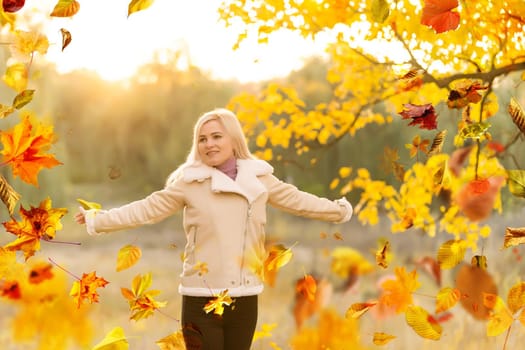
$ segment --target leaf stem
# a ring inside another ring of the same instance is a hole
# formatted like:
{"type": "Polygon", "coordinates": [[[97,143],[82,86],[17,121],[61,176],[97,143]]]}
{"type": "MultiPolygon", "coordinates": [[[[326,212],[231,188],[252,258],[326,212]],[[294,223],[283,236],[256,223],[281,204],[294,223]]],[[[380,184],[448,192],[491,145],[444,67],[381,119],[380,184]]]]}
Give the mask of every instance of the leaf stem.
{"type": "Polygon", "coordinates": [[[158,311],[158,312],[166,317],[167,317],[179,323],[180,323],[180,320],[169,315],[157,308],[156,311],[158,311]]]}
{"type": "Polygon", "coordinates": [[[48,257],[48,260],[53,264],[67,273],[71,276],[80,281],[81,279],[72,273],[55,262],[55,261],[48,257]]]}
{"type": "Polygon", "coordinates": [[[77,245],[81,245],[81,243],[79,242],[73,242],[63,241],[53,240],[46,238],[42,237],[42,240],[47,242],[50,243],[62,244],[77,245]]]}
{"type": "Polygon", "coordinates": [[[507,345],[509,337],[510,337],[511,330],[512,328],[512,323],[508,328],[506,334],[503,346],[503,350],[506,350],[507,345]]]}

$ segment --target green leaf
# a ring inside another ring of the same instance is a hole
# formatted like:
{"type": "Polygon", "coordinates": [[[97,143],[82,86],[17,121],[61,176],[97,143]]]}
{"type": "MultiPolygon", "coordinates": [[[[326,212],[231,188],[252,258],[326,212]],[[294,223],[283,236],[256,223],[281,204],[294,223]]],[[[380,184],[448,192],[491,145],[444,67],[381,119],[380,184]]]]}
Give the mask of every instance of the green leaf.
{"type": "Polygon", "coordinates": [[[18,94],[14,99],[12,105],[15,109],[20,109],[27,104],[32,101],[35,90],[24,90],[18,94]]]}
{"type": "Polygon", "coordinates": [[[388,18],[390,10],[388,2],[385,0],[372,0],[371,9],[372,17],[374,21],[381,23],[385,21],[388,18]]]}
{"type": "Polygon", "coordinates": [[[469,125],[461,130],[460,134],[462,138],[466,138],[479,139],[484,136],[487,132],[491,125],[488,123],[480,122],[482,123],[474,123],[469,125]]]}
{"type": "Polygon", "coordinates": [[[525,198],[525,170],[507,170],[509,191],[515,196],[525,198]]]}

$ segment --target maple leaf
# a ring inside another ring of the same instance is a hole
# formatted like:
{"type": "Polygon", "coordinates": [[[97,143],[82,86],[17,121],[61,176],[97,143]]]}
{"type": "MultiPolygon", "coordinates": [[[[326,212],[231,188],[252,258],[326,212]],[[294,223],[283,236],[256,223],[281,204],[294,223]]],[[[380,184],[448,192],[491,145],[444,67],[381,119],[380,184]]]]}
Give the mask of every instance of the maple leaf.
{"type": "Polygon", "coordinates": [[[407,125],[412,126],[419,125],[419,129],[425,129],[432,130],[437,128],[437,116],[434,108],[432,104],[416,105],[408,103],[403,105],[405,109],[399,113],[404,119],[412,119],[412,121],[407,125]]]}
{"type": "Polygon", "coordinates": [[[434,29],[438,33],[442,33],[447,31],[456,29],[458,27],[460,19],[459,13],[453,10],[458,7],[458,0],[425,0],[421,21],[421,24],[426,25],[434,29]]]}
{"type": "Polygon", "coordinates": [[[209,313],[213,311],[214,314],[221,316],[224,312],[224,305],[230,306],[234,301],[228,294],[228,289],[225,289],[217,295],[214,295],[203,308],[206,313],[209,313]]]}
{"type": "Polygon", "coordinates": [[[131,313],[130,319],[137,321],[137,320],[151,316],[155,310],[159,309],[167,304],[167,302],[160,302],[155,300],[153,297],[161,293],[157,290],[146,290],[151,286],[152,280],[151,272],[144,275],[136,275],[132,282],[132,289],[121,288],[121,293],[128,301],[131,313]]]}
{"type": "Polygon", "coordinates": [[[23,250],[26,260],[40,249],[40,239],[51,240],[55,237],[56,231],[62,229],[62,225],[60,219],[69,211],[65,208],[51,208],[51,199],[48,197],[40,203],[40,207],[35,207],[31,206],[31,210],[27,210],[21,207],[20,212],[22,219],[21,223],[14,219],[8,222],[2,223],[8,232],[17,235],[17,239],[3,247],[9,250],[23,250]]]}
{"type": "Polygon", "coordinates": [[[186,350],[186,348],[182,331],[177,331],[155,342],[159,347],[162,350],[186,350]]]}
{"type": "Polygon", "coordinates": [[[413,303],[412,293],[419,288],[420,284],[417,279],[417,271],[415,270],[410,273],[406,272],[404,267],[399,267],[395,269],[395,280],[386,280],[381,285],[383,292],[379,301],[388,306],[395,306],[397,313],[405,311],[407,307],[413,303]]]}
{"type": "Polygon", "coordinates": [[[413,139],[411,144],[406,144],[405,146],[410,152],[410,158],[414,158],[418,153],[420,151],[427,155],[428,151],[428,147],[430,143],[431,142],[427,139],[421,140],[420,136],[416,135],[413,139]]]}
{"type": "Polygon", "coordinates": [[[3,162],[9,164],[12,168],[14,177],[20,176],[23,181],[38,187],[38,182],[37,178],[39,171],[43,168],[51,168],[62,163],[55,159],[53,155],[42,153],[48,149],[55,140],[52,126],[43,127],[41,124],[35,125],[28,114],[26,115],[19,124],[15,125],[12,130],[1,132],[0,139],[4,147],[0,153],[3,154],[3,162]]]}
{"type": "Polygon", "coordinates": [[[29,274],[29,282],[33,284],[38,284],[46,280],[51,279],[53,278],[53,274],[51,270],[52,270],[53,265],[49,263],[45,262],[38,262],[31,267],[29,274]]]}
{"type": "Polygon", "coordinates": [[[99,295],[97,289],[101,287],[105,287],[109,282],[101,277],[97,277],[95,271],[94,271],[87,274],[83,273],[82,278],[74,282],[74,283],[70,291],[70,295],[73,296],[77,303],[77,306],[79,309],[82,303],[85,298],[91,303],[98,302],[99,295]]]}

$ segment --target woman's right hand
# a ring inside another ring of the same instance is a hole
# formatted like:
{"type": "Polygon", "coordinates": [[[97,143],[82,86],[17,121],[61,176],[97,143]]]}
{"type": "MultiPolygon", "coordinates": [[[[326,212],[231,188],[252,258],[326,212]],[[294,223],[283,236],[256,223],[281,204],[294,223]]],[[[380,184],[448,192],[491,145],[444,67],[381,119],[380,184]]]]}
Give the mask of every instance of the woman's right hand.
{"type": "Polygon", "coordinates": [[[86,222],[85,218],[85,214],[86,212],[84,208],[80,207],[79,206],[80,211],[75,216],[75,221],[79,224],[85,224],[86,222]]]}

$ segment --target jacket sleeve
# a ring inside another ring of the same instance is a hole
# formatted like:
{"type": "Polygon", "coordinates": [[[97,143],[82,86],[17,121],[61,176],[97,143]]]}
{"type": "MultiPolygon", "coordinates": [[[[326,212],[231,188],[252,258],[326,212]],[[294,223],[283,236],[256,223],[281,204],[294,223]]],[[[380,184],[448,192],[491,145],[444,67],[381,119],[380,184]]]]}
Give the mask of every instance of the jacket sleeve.
{"type": "Polygon", "coordinates": [[[349,221],[353,213],[353,209],[350,203],[344,197],[336,200],[331,200],[314,195],[300,190],[295,186],[284,182],[280,180],[273,175],[267,175],[261,178],[268,190],[268,200],[270,205],[286,212],[299,216],[337,223],[341,223],[349,221]]]}
{"type": "Polygon", "coordinates": [[[160,221],[174,214],[185,206],[184,194],[176,182],[161,190],[154,192],[145,198],[119,207],[108,210],[88,210],[85,214],[87,231],[91,235],[97,235],[103,233],[132,228],[147,224],[152,224],[160,221]]]}

